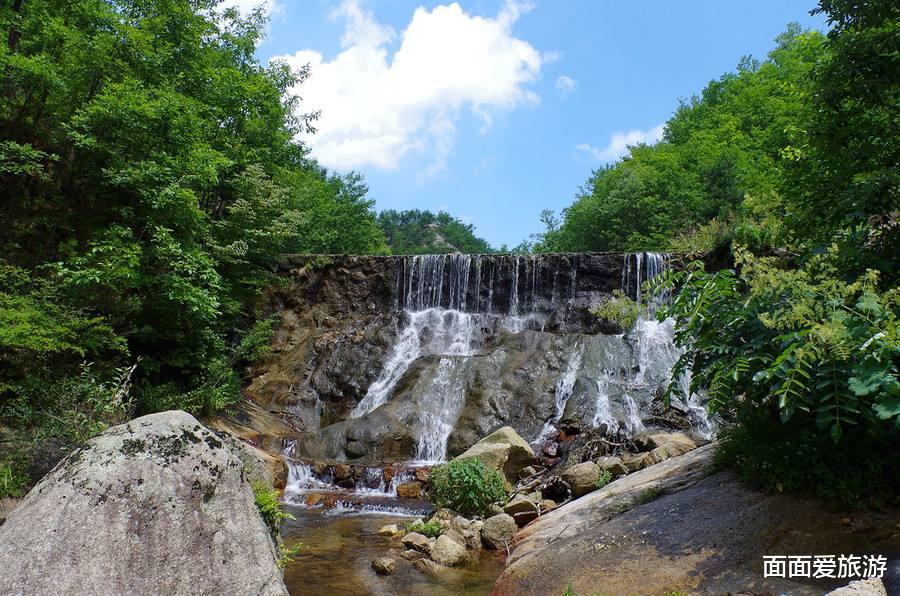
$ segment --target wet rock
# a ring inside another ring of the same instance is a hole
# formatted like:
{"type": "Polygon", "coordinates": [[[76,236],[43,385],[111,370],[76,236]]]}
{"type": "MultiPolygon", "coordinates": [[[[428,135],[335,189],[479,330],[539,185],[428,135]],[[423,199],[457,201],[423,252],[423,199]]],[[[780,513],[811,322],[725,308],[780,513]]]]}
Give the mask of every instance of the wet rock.
{"type": "Polygon", "coordinates": [[[416,561],[421,559],[425,557],[426,555],[416,550],[412,549],[408,549],[403,551],[400,555],[403,558],[410,561],[416,561]]]}
{"type": "Polygon", "coordinates": [[[256,506],[243,458],[247,452],[235,439],[214,434],[186,412],[170,411],[139,418],[109,429],[69,455],[26,496],[0,528],[0,594],[172,593],[205,593],[288,594],[278,569],[275,543],[256,506]]]}
{"type": "Polygon", "coordinates": [[[384,526],[378,530],[378,535],[388,537],[392,537],[400,533],[401,531],[397,524],[390,524],[384,526]]]}
{"type": "Polygon", "coordinates": [[[597,483],[600,473],[600,468],[593,462],[584,462],[570,467],[563,471],[561,477],[571,488],[574,497],[579,497],[584,495],[597,489],[597,483]]]}
{"type": "Polygon", "coordinates": [[[416,560],[413,564],[416,569],[425,574],[433,577],[442,575],[440,574],[447,569],[432,560],[423,557],[422,559],[416,560]]]}
{"type": "Polygon", "coordinates": [[[307,507],[313,507],[322,503],[325,497],[324,495],[317,493],[311,493],[306,496],[305,503],[307,507]]]}
{"type": "Polygon", "coordinates": [[[351,466],[344,464],[335,464],[333,467],[333,474],[335,481],[339,481],[338,482],[346,480],[351,479],[351,466]]]}
{"type": "Polygon", "coordinates": [[[506,426],[495,431],[481,440],[454,459],[459,460],[471,458],[478,458],[490,469],[501,471],[509,482],[513,483],[517,480],[522,469],[534,461],[534,453],[529,444],[510,427],[506,426]]]}
{"type": "Polygon", "coordinates": [[[378,557],[372,561],[371,565],[373,569],[379,575],[392,575],[396,570],[396,561],[390,557],[378,557]]]}
{"type": "Polygon", "coordinates": [[[427,553],[429,545],[429,538],[417,532],[408,532],[401,540],[402,544],[408,548],[422,552],[427,553]]]}
{"type": "Polygon", "coordinates": [[[422,467],[415,470],[415,479],[422,483],[426,483],[430,477],[431,469],[430,467],[422,467]]]}
{"type": "Polygon", "coordinates": [[[605,456],[596,460],[596,463],[601,471],[608,471],[614,478],[628,474],[629,470],[623,463],[621,458],[613,456],[605,456]]]}
{"type": "Polygon", "coordinates": [[[397,486],[397,493],[398,497],[416,499],[421,496],[421,485],[417,482],[405,482],[397,486]]]}
{"type": "Polygon", "coordinates": [[[430,551],[430,555],[433,560],[438,563],[450,567],[458,566],[468,562],[469,557],[465,547],[445,534],[441,534],[436,540],[430,551]]]}
{"type": "Polygon", "coordinates": [[[518,527],[513,517],[504,513],[488,518],[481,529],[482,541],[487,548],[494,549],[504,549],[511,544],[518,528],[518,527]]]}

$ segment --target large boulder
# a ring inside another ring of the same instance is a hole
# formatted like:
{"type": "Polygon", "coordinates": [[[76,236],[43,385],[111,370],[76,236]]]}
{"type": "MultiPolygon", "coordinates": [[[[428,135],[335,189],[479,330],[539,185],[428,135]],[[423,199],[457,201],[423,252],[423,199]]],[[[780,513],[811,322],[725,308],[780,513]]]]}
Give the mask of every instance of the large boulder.
{"type": "Polygon", "coordinates": [[[559,594],[568,588],[575,593],[643,594],[684,593],[696,594],[755,593],[820,595],[844,583],[847,579],[762,577],[763,555],[838,553],[881,554],[887,556],[887,593],[900,582],[900,553],[897,546],[900,511],[895,505],[876,512],[854,512],[854,523],[844,524],[846,513],[804,496],[754,491],[729,472],[712,473],[713,445],[707,445],[628,475],[540,517],[517,533],[515,547],[493,590],[493,596],[559,594]],[[566,573],[547,573],[558,568],[566,573]]]}
{"type": "Polygon", "coordinates": [[[247,454],[235,441],[215,435],[186,412],[173,411],[145,416],[108,430],[65,458],[31,491],[0,528],[0,594],[237,593],[275,595],[288,594],[278,567],[274,538],[259,513],[248,478],[247,454]]]}
{"type": "Polygon", "coordinates": [[[504,426],[479,441],[467,450],[455,458],[455,460],[478,458],[489,468],[502,472],[508,481],[512,484],[516,482],[522,469],[533,463],[535,455],[530,445],[509,426],[504,426]]]}

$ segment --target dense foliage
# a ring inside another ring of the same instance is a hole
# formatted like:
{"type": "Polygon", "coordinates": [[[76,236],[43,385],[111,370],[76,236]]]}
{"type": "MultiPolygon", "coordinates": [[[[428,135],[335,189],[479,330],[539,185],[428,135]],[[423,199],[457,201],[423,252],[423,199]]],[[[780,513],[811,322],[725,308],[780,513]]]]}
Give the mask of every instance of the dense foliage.
{"type": "Polygon", "coordinates": [[[311,130],[316,114],[303,115],[289,89],[308,74],[277,63],[261,66],[253,56],[264,25],[260,11],[242,19],[235,10],[222,11],[214,0],[29,0],[3,3],[0,9],[2,90],[0,98],[0,308],[0,426],[80,440],[136,413],[174,407],[200,412],[218,409],[239,396],[235,365],[253,356],[251,344],[265,339],[266,321],[253,328],[258,291],[271,283],[279,252],[387,252],[361,177],[330,174],[307,157],[307,150],[292,139],[299,130],[311,130]]]}
{"type": "Polygon", "coordinates": [[[468,458],[461,460],[455,460],[433,469],[429,479],[429,497],[438,507],[446,507],[464,515],[479,514],[485,513],[491,504],[505,502],[508,493],[506,482],[499,472],[487,468],[479,458],[468,458]]]}
{"type": "MultiPolygon", "coordinates": [[[[839,281],[835,265],[837,250],[813,258],[802,268],[782,269],[773,258],[758,258],[738,250],[739,275],[730,269],[708,274],[698,262],[686,270],[669,273],[659,284],[667,289],[680,288],[670,305],[659,312],[660,317],[673,316],[677,322],[676,342],[687,350],[675,366],[675,377],[692,370],[691,391],[707,393],[709,409],[739,423],[728,433],[729,456],[751,477],[767,485],[791,488],[812,487],[851,504],[864,496],[900,495],[900,462],[887,455],[900,448],[900,386],[897,363],[900,352],[900,290],[878,291],[878,274],[871,270],[853,282],[839,281]]],[[[669,391],[679,392],[682,386],[674,381],[669,391]]]]}
{"type": "Polygon", "coordinates": [[[475,235],[474,225],[467,224],[443,211],[436,214],[426,210],[407,210],[403,211],[385,210],[378,215],[378,222],[392,254],[439,254],[457,252],[468,254],[481,254],[493,252],[491,246],[483,239],[475,235]]]}

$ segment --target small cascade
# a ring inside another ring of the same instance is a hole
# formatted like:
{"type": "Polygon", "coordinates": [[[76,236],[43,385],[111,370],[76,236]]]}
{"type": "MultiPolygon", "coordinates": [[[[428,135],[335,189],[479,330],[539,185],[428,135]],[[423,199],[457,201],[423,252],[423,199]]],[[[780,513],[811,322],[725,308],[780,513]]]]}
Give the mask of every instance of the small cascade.
{"type": "Polygon", "coordinates": [[[601,372],[600,377],[596,380],[597,390],[597,396],[594,416],[592,420],[592,426],[596,428],[606,427],[606,434],[612,435],[617,433],[619,428],[619,421],[613,414],[611,406],[609,393],[613,375],[611,371],[606,370],[601,372]]]}
{"type": "Polygon", "coordinates": [[[426,354],[440,354],[464,356],[473,354],[473,339],[475,328],[475,321],[473,315],[458,311],[430,308],[423,311],[408,312],[408,323],[402,330],[392,353],[377,379],[369,388],[365,396],[351,412],[350,417],[357,418],[369,413],[388,401],[396,384],[414,361],[426,354]]]}
{"type": "Polygon", "coordinates": [[[465,402],[465,379],[461,373],[467,360],[445,357],[440,360],[437,371],[429,391],[429,399],[419,405],[418,439],[416,461],[432,463],[444,461],[446,457],[447,442],[465,402]]]}
{"type": "MultiPolygon", "coordinates": [[[[674,344],[674,320],[669,318],[662,321],[657,320],[656,313],[660,307],[668,303],[671,297],[668,291],[652,295],[645,299],[643,289],[644,284],[669,270],[669,258],[664,254],[644,252],[624,255],[621,284],[624,292],[639,304],[640,316],[626,336],[636,342],[637,371],[623,383],[635,387],[668,386],[674,365],[683,352],[674,344]]],[[[620,425],[614,424],[609,398],[610,381],[613,377],[612,371],[602,371],[598,384],[598,397],[593,423],[595,427],[606,423],[609,432],[615,432],[620,425]]],[[[686,405],[690,413],[695,431],[707,439],[712,435],[713,428],[701,403],[701,396],[686,393],[691,396],[686,405]]],[[[644,429],[639,405],[632,395],[624,393],[622,397],[625,417],[623,427],[630,437],[644,429]]],[[[689,389],[690,379],[689,372],[676,381],[685,389],[689,389]]]]}
{"type": "Polygon", "coordinates": [[[564,373],[559,377],[555,386],[555,413],[546,423],[532,444],[540,444],[554,433],[555,424],[559,422],[565,412],[565,408],[572,394],[582,362],[584,347],[582,343],[576,343],[569,355],[564,373]]]}

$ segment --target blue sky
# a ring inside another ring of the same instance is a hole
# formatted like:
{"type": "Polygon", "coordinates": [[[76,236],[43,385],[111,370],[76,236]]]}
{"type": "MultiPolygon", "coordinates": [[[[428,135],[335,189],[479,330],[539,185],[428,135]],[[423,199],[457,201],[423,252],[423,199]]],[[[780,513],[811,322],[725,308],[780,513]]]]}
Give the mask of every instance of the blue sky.
{"type": "MultiPolygon", "coordinates": [[[[680,100],[700,91],[707,82],[734,68],[743,54],[763,58],[789,21],[824,30],[824,20],[807,14],[816,3],[807,0],[697,1],[688,2],[537,0],[528,4],[506,0],[443,2],[396,0],[268,0],[272,15],[269,33],[258,54],[263,61],[277,56],[295,65],[312,63],[312,78],[298,90],[308,108],[323,109],[319,135],[307,140],[320,162],[339,171],[356,170],[364,173],[378,208],[445,210],[475,225],[479,234],[495,245],[514,245],[542,227],[537,218],[544,207],[559,211],[568,205],[593,168],[620,155],[628,142],[654,140],[680,100]]],[[[241,5],[252,0],[230,0],[241,5]]]]}

